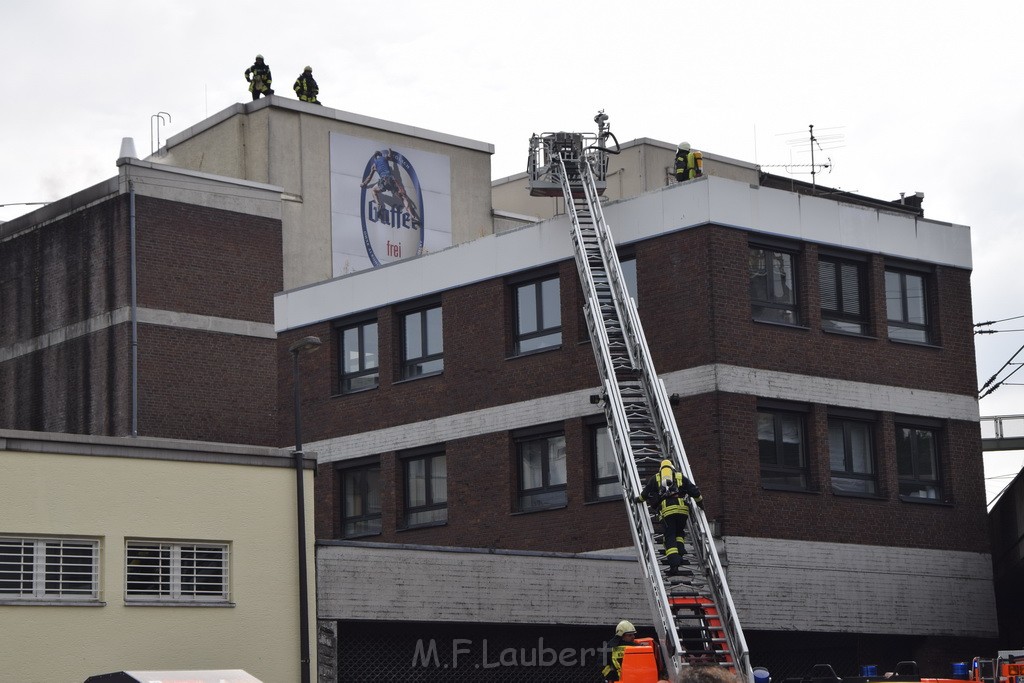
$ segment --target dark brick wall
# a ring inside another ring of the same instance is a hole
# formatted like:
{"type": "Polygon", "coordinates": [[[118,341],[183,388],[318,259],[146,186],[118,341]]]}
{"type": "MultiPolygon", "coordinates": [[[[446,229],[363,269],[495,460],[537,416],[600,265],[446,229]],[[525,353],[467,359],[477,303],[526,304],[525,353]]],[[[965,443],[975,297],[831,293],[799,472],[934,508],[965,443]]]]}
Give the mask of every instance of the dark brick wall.
{"type": "Polygon", "coordinates": [[[279,220],[214,209],[147,197],[137,197],[138,281],[138,302],[144,307],[273,324],[273,296],[282,289],[281,225],[279,220]]]}
{"type": "Polygon", "coordinates": [[[0,347],[26,340],[127,304],[129,299],[128,197],[117,197],[78,211],[59,220],[20,234],[0,244],[0,339],[0,347]]]}
{"type": "Polygon", "coordinates": [[[880,383],[973,396],[977,395],[969,271],[947,267],[936,267],[928,304],[937,338],[934,347],[888,341],[884,279],[885,259],[874,254],[869,258],[869,290],[873,336],[865,337],[837,334],[821,330],[816,245],[805,243],[797,263],[801,326],[786,326],[752,321],[749,293],[748,235],[741,231],[712,227],[670,234],[637,246],[640,315],[660,373],[713,362],[847,380],[880,383]]]}
{"type": "MultiPolygon", "coordinates": [[[[273,295],[281,289],[281,221],[139,196],[136,205],[139,307],[273,324],[273,295]]],[[[139,324],[139,435],[271,445],[277,444],[276,340],[139,324]]],[[[129,197],[121,195],[4,241],[0,255],[0,346],[11,346],[130,305],[129,197]]],[[[131,433],[131,324],[123,323],[0,362],[0,427],[86,434],[123,435],[131,433]]]]}
{"type": "Polygon", "coordinates": [[[205,441],[275,446],[277,435],[275,345],[274,340],[149,325],[139,325],[139,394],[138,427],[140,435],[205,441]]]}
{"type": "MultiPolygon", "coordinates": [[[[0,346],[7,347],[26,342],[129,304],[128,197],[118,197],[86,208],[0,243],[0,346]]],[[[130,427],[130,367],[130,340],[126,326],[109,328],[0,363],[0,424],[3,428],[93,434],[125,434],[130,427]]]]}
{"type": "Polygon", "coordinates": [[[985,493],[977,423],[948,421],[940,436],[940,467],[949,504],[901,501],[898,495],[893,414],[879,413],[874,444],[881,491],[878,499],[846,496],[833,493],[828,483],[830,466],[827,436],[828,406],[813,405],[807,417],[807,452],[812,481],[810,492],[769,490],[761,487],[756,423],[757,397],[721,393],[684,400],[679,408],[680,428],[696,476],[703,484],[709,516],[721,520],[724,533],[786,539],[987,552],[985,493]],[[696,414],[718,428],[716,435],[696,424],[687,427],[696,414]],[[717,437],[718,447],[710,444],[717,437]]]}
{"type": "MultiPolygon", "coordinates": [[[[636,245],[640,313],[658,370],[667,373],[713,362],[975,396],[972,326],[968,271],[937,267],[930,302],[938,338],[934,347],[890,342],[886,332],[883,258],[869,257],[872,337],[857,337],[822,332],[818,308],[817,247],[803,244],[798,261],[801,326],[782,326],[751,321],[746,233],[710,226],[664,236],[636,245]]],[[[807,443],[812,492],[768,491],[761,486],[756,423],[757,397],[719,393],[687,398],[674,410],[695,476],[706,494],[710,516],[719,519],[726,534],[986,552],[985,509],[978,425],[948,420],[941,431],[941,464],[948,504],[909,503],[899,500],[894,449],[894,415],[877,413],[876,444],[881,490],[878,500],[834,495],[829,484],[826,405],[809,404],[807,443]]],[[[306,334],[316,334],[325,340],[325,350],[303,361],[304,430],[306,442],[405,424],[415,430],[415,422],[595,386],[599,380],[579,309],[580,291],[573,262],[560,263],[563,339],[560,349],[523,357],[510,357],[513,325],[509,279],[496,279],[442,293],[446,364],[443,375],[397,383],[400,334],[399,316],[391,306],[376,311],[380,327],[381,384],[376,390],[337,396],[337,338],[328,322],[288,333],[281,338],[283,346],[306,334]]],[[[564,424],[569,454],[569,504],[563,509],[523,514],[513,512],[516,486],[511,434],[491,434],[444,443],[448,458],[449,520],[446,526],[401,531],[401,485],[394,453],[381,453],[384,530],[379,541],[572,551],[631,544],[621,502],[587,503],[585,493],[591,474],[582,421],[564,424]]],[[[340,494],[336,487],[335,465],[321,465],[318,481],[317,535],[324,538],[340,536],[340,494]]],[[[291,402],[291,375],[281,377],[281,402],[291,402]]],[[[283,416],[281,442],[292,442],[290,419],[283,416]]]]}
{"type": "MultiPolygon", "coordinates": [[[[566,552],[580,552],[599,548],[632,545],[628,522],[620,499],[594,502],[590,500],[589,430],[580,419],[557,424],[565,431],[567,450],[567,505],[562,508],[531,512],[516,512],[516,459],[514,442],[509,434],[493,433],[449,442],[444,445],[448,470],[448,524],[441,526],[403,529],[403,485],[399,453],[385,453],[380,456],[381,471],[382,535],[368,539],[388,542],[566,552]]],[[[319,465],[316,487],[316,534],[318,538],[341,538],[341,496],[338,471],[346,462],[319,465]]]]}

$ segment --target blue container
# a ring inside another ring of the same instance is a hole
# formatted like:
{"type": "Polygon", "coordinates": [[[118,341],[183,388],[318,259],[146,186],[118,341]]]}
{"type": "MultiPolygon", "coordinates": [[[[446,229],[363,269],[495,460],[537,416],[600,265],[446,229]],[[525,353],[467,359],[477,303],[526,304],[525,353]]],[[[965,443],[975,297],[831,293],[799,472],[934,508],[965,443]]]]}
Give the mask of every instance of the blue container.
{"type": "Polygon", "coordinates": [[[767,669],[760,667],[753,669],[753,676],[755,683],[770,683],[771,680],[769,672],[767,669]]]}
{"type": "Polygon", "coordinates": [[[969,665],[965,662],[954,662],[952,665],[952,678],[966,680],[969,678],[969,665]]]}
{"type": "Polygon", "coordinates": [[[877,676],[877,665],[862,665],[860,668],[860,676],[865,677],[873,677],[877,676]]]}

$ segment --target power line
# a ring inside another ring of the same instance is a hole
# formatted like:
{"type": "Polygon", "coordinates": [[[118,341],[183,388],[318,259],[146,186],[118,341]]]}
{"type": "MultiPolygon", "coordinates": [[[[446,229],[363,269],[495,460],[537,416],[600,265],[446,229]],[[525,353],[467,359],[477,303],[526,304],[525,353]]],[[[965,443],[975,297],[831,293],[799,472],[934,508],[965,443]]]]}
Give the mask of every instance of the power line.
{"type": "Polygon", "coordinates": [[[973,327],[979,327],[997,324],[1003,322],[1020,319],[1024,318],[1024,314],[1019,316],[1016,316],[999,320],[995,320],[975,323],[973,327]]]}

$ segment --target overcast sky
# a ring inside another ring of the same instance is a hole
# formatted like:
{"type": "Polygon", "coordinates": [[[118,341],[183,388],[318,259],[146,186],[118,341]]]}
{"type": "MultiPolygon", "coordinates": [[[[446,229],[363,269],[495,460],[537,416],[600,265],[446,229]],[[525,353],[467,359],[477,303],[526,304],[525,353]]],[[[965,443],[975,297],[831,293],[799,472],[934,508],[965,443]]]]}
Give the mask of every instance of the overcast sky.
{"type": "MultiPolygon", "coordinates": [[[[326,106],[494,144],[493,179],[524,171],[530,134],[558,130],[592,131],[596,110],[605,109],[619,141],[648,137],[760,164],[785,175],[783,164],[809,164],[807,125],[813,124],[821,146],[814,161],[832,163],[815,177],[819,183],[883,199],[923,191],[926,218],[972,226],[974,321],[1003,320],[1002,333],[977,337],[979,388],[1024,345],[1024,134],[1024,50],[1019,33],[1024,21],[1024,2],[789,0],[785,2],[652,0],[521,0],[497,3],[463,0],[293,3],[221,0],[4,0],[0,5],[0,62],[4,67],[0,117],[0,204],[51,201],[113,176],[122,137],[133,137],[139,156],[146,157],[154,144],[235,103],[249,100],[243,73],[259,51],[272,69],[277,93],[292,97],[291,84],[306,64],[312,66],[326,106]],[[158,131],[153,115],[166,113],[158,131]]],[[[1024,386],[1006,384],[981,402],[981,415],[1024,415],[1024,386]]],[[[1024,461],[1020,453],[986,456],[989,496],[1003,487],[1024,461]]],[[[34,207],[0,206],[0,222],[34,207]]],[[[1008,381],[1024,384],[1024,371],[1008,381]]]]}

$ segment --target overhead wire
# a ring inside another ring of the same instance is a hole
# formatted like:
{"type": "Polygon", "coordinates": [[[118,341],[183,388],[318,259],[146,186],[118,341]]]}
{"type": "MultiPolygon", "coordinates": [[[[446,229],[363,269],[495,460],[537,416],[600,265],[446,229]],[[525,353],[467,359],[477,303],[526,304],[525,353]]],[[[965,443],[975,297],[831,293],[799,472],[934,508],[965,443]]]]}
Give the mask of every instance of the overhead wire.
{"type": "MultiPolygon", "coordinates": [[[[1024,349],[1024,345],[1021,345],[1009,358],[983,385],[978,391],[978,395],[979,400],[991,394],[1002,385],[1007,384],[1007,380],[1020,370],[1022,364],[1014,361],[1017,357],[1024,349]],[[1010,365],[1017,365],[1012,371],[1000,380],[996,381],[1000,374],[1010,365]]],[[[977,328],[1024,318],[1024,315],[1019,315],[997,320],[975,323],[973,327],[977,328]]],[[[1000,332],[1010,332],[1023,331],[1014,329],[1008,330],[980,330],[976,329],[974,334],[994,334],[1000,332]]]]}

